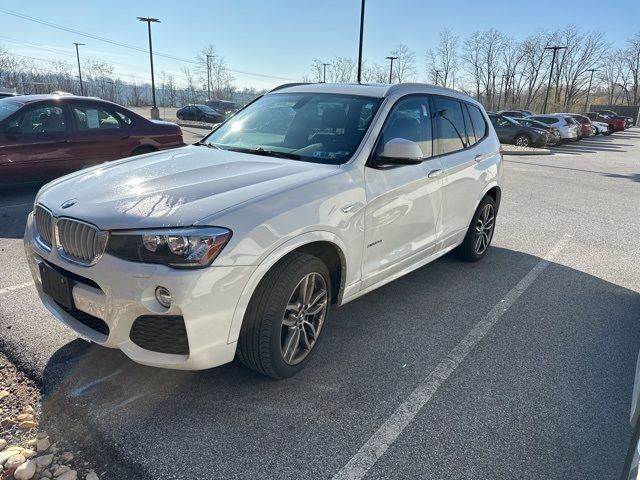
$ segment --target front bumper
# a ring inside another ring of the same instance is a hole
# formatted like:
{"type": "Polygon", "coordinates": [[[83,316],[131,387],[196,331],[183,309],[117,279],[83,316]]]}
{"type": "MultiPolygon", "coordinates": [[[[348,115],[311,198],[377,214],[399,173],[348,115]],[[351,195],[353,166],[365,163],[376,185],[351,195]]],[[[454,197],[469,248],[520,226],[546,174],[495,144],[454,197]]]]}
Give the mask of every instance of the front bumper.
{"type": "Polygon", "coordinates": [[[107,347],[118,348],[134,361],[142,364],[167,368],[196,370],[214,367],[231,361],[235,356],[236,344],[229,336],[232,320],[236,307],[249,278],[256,267],[250,266],[224,267],[212,267],[194,270],[178,270],[163,266],[129,262],[105,254],[95,266],[87,267],[71,264],[58,256],[55,248],[48,252],[34,240],[33,214],[29,214],[25,231],[24,246],[28,262],[39,296],[48,310],[60,320],[86,338],[107,347]],[[165,353],[142,348],[130,338],[132,325],[140,317],[150,315],[183,318],[188,345],[188,354],[165,353]],[[80,321],[42,291],[39,267],[42,261],[90,281],[76,281],[72,293],[76,309],[102,320],[108,327],[108,333],[102,333],[80,321]],[[171,292],[172,303],[169,309],[162,307],[155,299],[156,286],[164,286],[171,292]]]}

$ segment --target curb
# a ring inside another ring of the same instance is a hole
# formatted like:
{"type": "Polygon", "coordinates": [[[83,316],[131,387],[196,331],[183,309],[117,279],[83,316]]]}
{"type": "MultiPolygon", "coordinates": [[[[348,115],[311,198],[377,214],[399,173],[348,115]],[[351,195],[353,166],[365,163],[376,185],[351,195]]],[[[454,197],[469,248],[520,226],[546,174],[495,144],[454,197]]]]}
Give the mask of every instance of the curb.
{"type": "Polygon", "coordinates": [[[534,150],[502,150],[503,155],[511,155],[515,156],[524,155],[551,155],[554,153],[547,149],[536,149],[534,150]]]}

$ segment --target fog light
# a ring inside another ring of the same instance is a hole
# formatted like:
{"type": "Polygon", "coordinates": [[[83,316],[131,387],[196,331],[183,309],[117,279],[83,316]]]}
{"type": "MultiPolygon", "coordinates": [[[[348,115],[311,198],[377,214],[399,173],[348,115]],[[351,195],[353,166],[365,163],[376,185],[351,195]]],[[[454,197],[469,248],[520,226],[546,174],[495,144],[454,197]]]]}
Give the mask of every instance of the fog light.
{"type": "Polygon", "coordinates": [[[170,307],[172,302],[171,295],[168,289],[162,286],[158,286],[155,291],[155,295],[156,299],[163,307],[168,308],[170,307]]]}

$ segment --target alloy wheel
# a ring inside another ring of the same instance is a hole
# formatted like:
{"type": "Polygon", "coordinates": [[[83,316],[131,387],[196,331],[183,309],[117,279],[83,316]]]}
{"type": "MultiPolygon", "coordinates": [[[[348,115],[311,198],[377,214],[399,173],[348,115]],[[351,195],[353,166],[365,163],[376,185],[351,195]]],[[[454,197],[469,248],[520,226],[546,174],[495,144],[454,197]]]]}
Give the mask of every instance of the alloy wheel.
{"type": "Polygon", "coordinates": [[[482,255],[487,249],[491,241],[495,224],[495,213],[493,205],[487,203],[483,208],[479,216],[476,224],[474,244],[474,249],[477,255],[482,255]]]}
{"type": "Polygon", "coordinates": [[[296,365],[303,361],[310,353],[317,341],[325,319],[328,305],[328,288],[324,278],[320,273],[313,272],[306,275],[298,284],[292,293],[284,313],[281,332],[281,351],[283,360],[290,365],[296,365]]]}

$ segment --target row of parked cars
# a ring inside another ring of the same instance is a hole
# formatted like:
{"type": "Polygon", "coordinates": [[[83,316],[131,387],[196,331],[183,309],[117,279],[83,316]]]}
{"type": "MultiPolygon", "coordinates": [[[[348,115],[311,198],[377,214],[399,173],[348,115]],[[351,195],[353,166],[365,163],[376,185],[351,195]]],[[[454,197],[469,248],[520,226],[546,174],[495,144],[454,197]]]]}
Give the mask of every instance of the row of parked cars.
{"type": "Polygon", "coordinates": [[[609,135],[615,132],[624,130],[633,124],[633,118],[621,116],[610,110],[587,112],[582,114],[568,113],[536,114],[527,110],[506,110],[495,113],[487,112],[501,142],[524,147],[535,147],[556,146],[566,142],[577,141],[583,138],[598,135],[609,135]]]}

